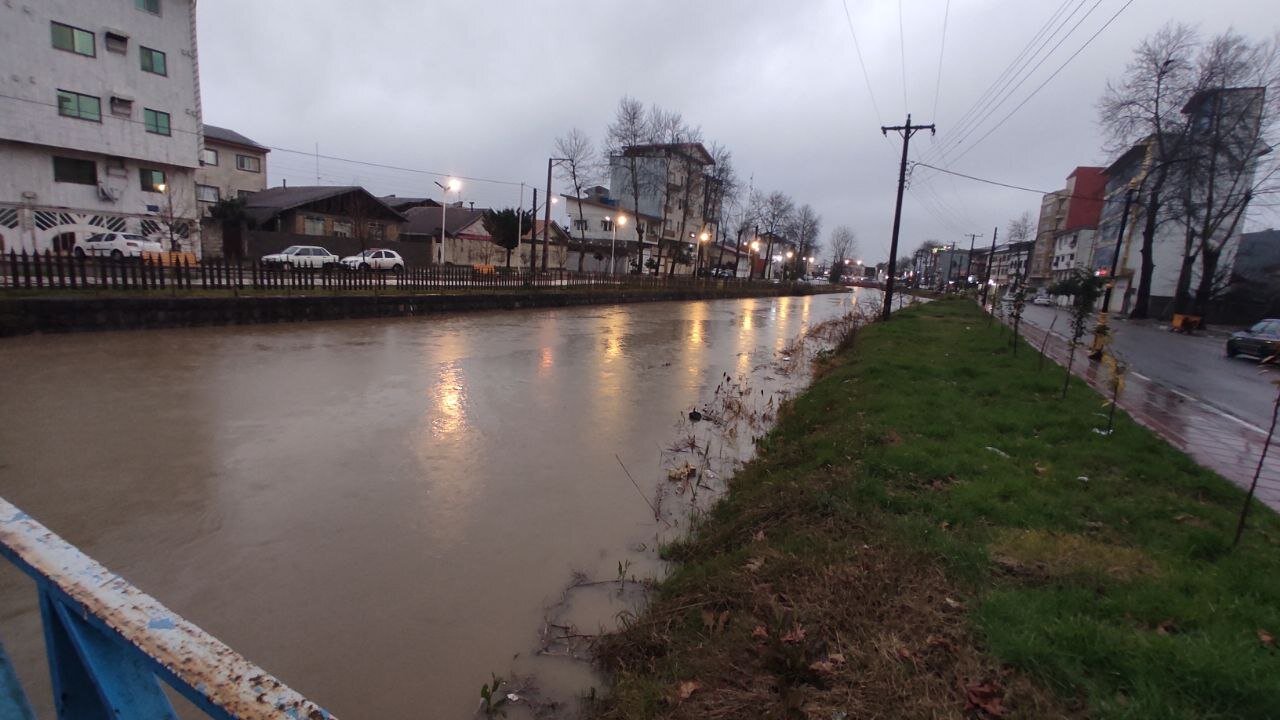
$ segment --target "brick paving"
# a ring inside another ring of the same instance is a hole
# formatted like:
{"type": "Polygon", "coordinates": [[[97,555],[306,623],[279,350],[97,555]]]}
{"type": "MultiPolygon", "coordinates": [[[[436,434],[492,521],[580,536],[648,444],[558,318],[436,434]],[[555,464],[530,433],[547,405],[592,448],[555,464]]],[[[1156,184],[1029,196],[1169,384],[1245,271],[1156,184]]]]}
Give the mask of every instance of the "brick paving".
{"type": "MultiPolygon", "coordinates": [[[[1142,376],[1140,368],[1131,368],[1127,374],[1118,406],[1137,422],[1155,432],[1203,466],[1214,471],[1246,490],[1255,471],[1265,443],[1265,430],[1209,406],[1184,393],[1167,387],[1142,376]]],[[[1255,497],[1275,510],[1280,511],[1280,444],[1273,442],[1266,459],[1255,497]]],[[[1104,366],[1087,360],[1087,347],[1077,348],[1073,372],[1105,396],[1109,396],[1109,374],[1104,366]]],[[[1068,340],[1055,331],[1050,335],[1046,350],[1046,356],[1066,366],[1068,354],[1068,340]]],[[[1019,332],[1038,350],[1045,337],[1045,329],[1024,323],[1019,332]]],[[[1087,333],[1085,339],[1086,344],[1093,334],[1087,333]]]]}

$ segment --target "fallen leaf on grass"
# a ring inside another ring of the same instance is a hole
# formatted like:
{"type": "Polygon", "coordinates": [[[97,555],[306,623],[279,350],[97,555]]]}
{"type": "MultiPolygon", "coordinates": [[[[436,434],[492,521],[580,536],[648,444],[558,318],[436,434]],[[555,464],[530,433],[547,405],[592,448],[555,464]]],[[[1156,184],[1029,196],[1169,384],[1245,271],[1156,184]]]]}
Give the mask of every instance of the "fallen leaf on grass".
{"type": "Polygon", "coordinates": [[[1270,633],[1262,629],[1257,629],[1257,636],[1262,645],[1268,648],[1275,648],[1275,637],[1270,633]]]}
{"type": "Polygon", "coordinates": [[[804,640],[806,635],[805,629],[801,625],[796,625],[793,629],[783,635],[781,639],[784,644],[797,644],[804,640]]]}
{"type": "Polygon", "coordinates": [[[845,656],[841,653],[829,653],[828,660],[834,665],[843,665],[846,661],[845,656]]]}
{"type": "Polygon", "coordinates": [[[702,686],[696,681],[684,681],[679,684],[677,691],[677,695],[680,701],[686,700],[702,686]]]}
{"type": "Polygon", "coordinates": [[[947,638],[935,635],[929,635],[926,640],[926,644],[931,647],[940,647],[945,649],[950,652],[954,653],[956,649],[955,645],[947,638]]]}
{"type": "Polygon", "coordinates": [[[1034,465],[1035,474],[1038,476],[1043,476],[1047,474],[1049,470],[1048,466],[1037,462],[1034,465]]]}
{"type": "Polygon", "coordinates": [[[1005,716],[1006,710],[1003,706],[1003,699],[1004,689],[994,682],[983,682],[969,685],[965,687],[966,695],[966,712],[982,711],[989,716],[998,718],[1005,716]]]}
{"type": "Polygon", "coordinates": [[[1172,619],[1168,619],[1163,621],[1157,625],[1156,630],[1157,634],[1164,635],[1169,635],[1177,632],[1177,627],[1175,623],[1172,619]]]}
{"type": "Polygon", "coordinates": [[[905,647],[899,647],[896,652],[899,657],[905,660],[911,660],[913,657],[913,655],[909,649],[905,647]]]}
{"type": "Polygon", "coordinates": [[[823,660],[812,662],[808,668],[820,674],[834,674],[835,668],[831,662],[823,660]]]}
{"type": "Polygon", "coordinates": [[[756,542],[764,542],[766,538],[765,532],[762,530],[757,530],[753,535],[752,539],[756,542]]]}
{"type": "Polygon", "coordinates": [[[756,625],[752,632],[752,637],[759,639],[768,639],[768,632],[763,625],[756,625]]]}
{"type": "Polygon", "coordinates": [[[754,572],[759,570],[764,565],[764,559],[760,558],[750,558],[744,565],[745,569],[754,572]]]}
{"type": "Polygon", "coordinates": [[[947,606],[953,609],[963,609],[964,605],[958,601],[955,600],[949,597],[945,597],[944,602],[947,606]]]}

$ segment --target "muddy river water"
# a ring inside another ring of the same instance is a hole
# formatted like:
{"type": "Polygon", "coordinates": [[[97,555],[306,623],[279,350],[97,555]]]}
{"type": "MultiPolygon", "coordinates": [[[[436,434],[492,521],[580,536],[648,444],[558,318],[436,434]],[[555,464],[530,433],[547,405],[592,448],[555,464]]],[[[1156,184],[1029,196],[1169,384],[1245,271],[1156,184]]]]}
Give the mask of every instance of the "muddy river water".
{"type": "MultiPolygon", "coordinates": [[[[711,419],[690,424],[687,412],[699,406],[713,416],[715,395],[732,387],[738,409],[766,422],[775,402],[807,381],[806,371],[782,368],[803,331],[852,311],[860,298],[848,293],[803,297],[644,304],[328,323],[16,338],[0,342],[0,494],[121,575],[342,718],[470,718],[489,674],[534,676],[544,699],[583,691],[599,682],[584,664],[557,655],[575,651],[539,632],[558,626],[593,632],[636,599],[616,583],[563,592],[572,582],[658,575],[656,540],[687,525],[688,507],[708,503],[721,476],[750,452],[752,428],[715,433],[711,419]],[[672,481],[691,455],[699,469],[693,480],[672,481]]],[[[43,717],[52,717],[34,585],[0,561],[0,635],[43,717]]]]}

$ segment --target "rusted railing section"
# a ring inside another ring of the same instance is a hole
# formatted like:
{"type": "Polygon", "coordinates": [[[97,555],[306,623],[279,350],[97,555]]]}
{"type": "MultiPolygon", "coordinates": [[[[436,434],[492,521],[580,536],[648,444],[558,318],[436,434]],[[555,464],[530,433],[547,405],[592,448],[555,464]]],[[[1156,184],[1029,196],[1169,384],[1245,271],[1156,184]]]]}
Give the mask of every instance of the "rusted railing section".
{"type": "MultiPolygon", "coordinates": [[[[333,718],[328,712],[295,692],[221,642],[173,612],[68,543],[10,503],[0,498],[0,554],[36,581],[54,698],[59,719],[105,718],[178,718],[160,686],[162,680],[212,718],[317,720],[333,718]]],[[[31,717],[28,704],[0,648],[0,720],[31,717]]]]}

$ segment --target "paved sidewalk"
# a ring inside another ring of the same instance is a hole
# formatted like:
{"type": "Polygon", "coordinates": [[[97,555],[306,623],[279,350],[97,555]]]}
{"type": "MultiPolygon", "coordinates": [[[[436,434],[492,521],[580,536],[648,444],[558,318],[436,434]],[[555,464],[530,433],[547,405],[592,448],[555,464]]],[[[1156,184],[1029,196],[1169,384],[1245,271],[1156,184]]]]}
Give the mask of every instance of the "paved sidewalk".
{"type": "MultiPolygon", "coordinates": [[[[1198,463],[1246,489],[1251,481],[1265,442],[1265,434],[1254,426],[1208,405],[1182,392],[1162,385],[1131,371],[1127,373],[1119,404],[1136,422],[1152,430],[1189,455],[1198,463]]],[[[1256,494],[1257,499],[1280,512],[1280,443],[1273,442],[1265,463],[1256,494]]],[[[1105,366],[1087,360],[1087,347],[1077,348],[1073,372],[1109,398],[1109,374],[1105,366]]],[[[1046,349],[1046,356],[1066,366],[1069,342],[1055,331],[1050,337],[1046,349]]],[[[1023,323],[1020,330],[1023,336],[1038,352],[1046,332],[1043,328],[1023,323]]]]}

